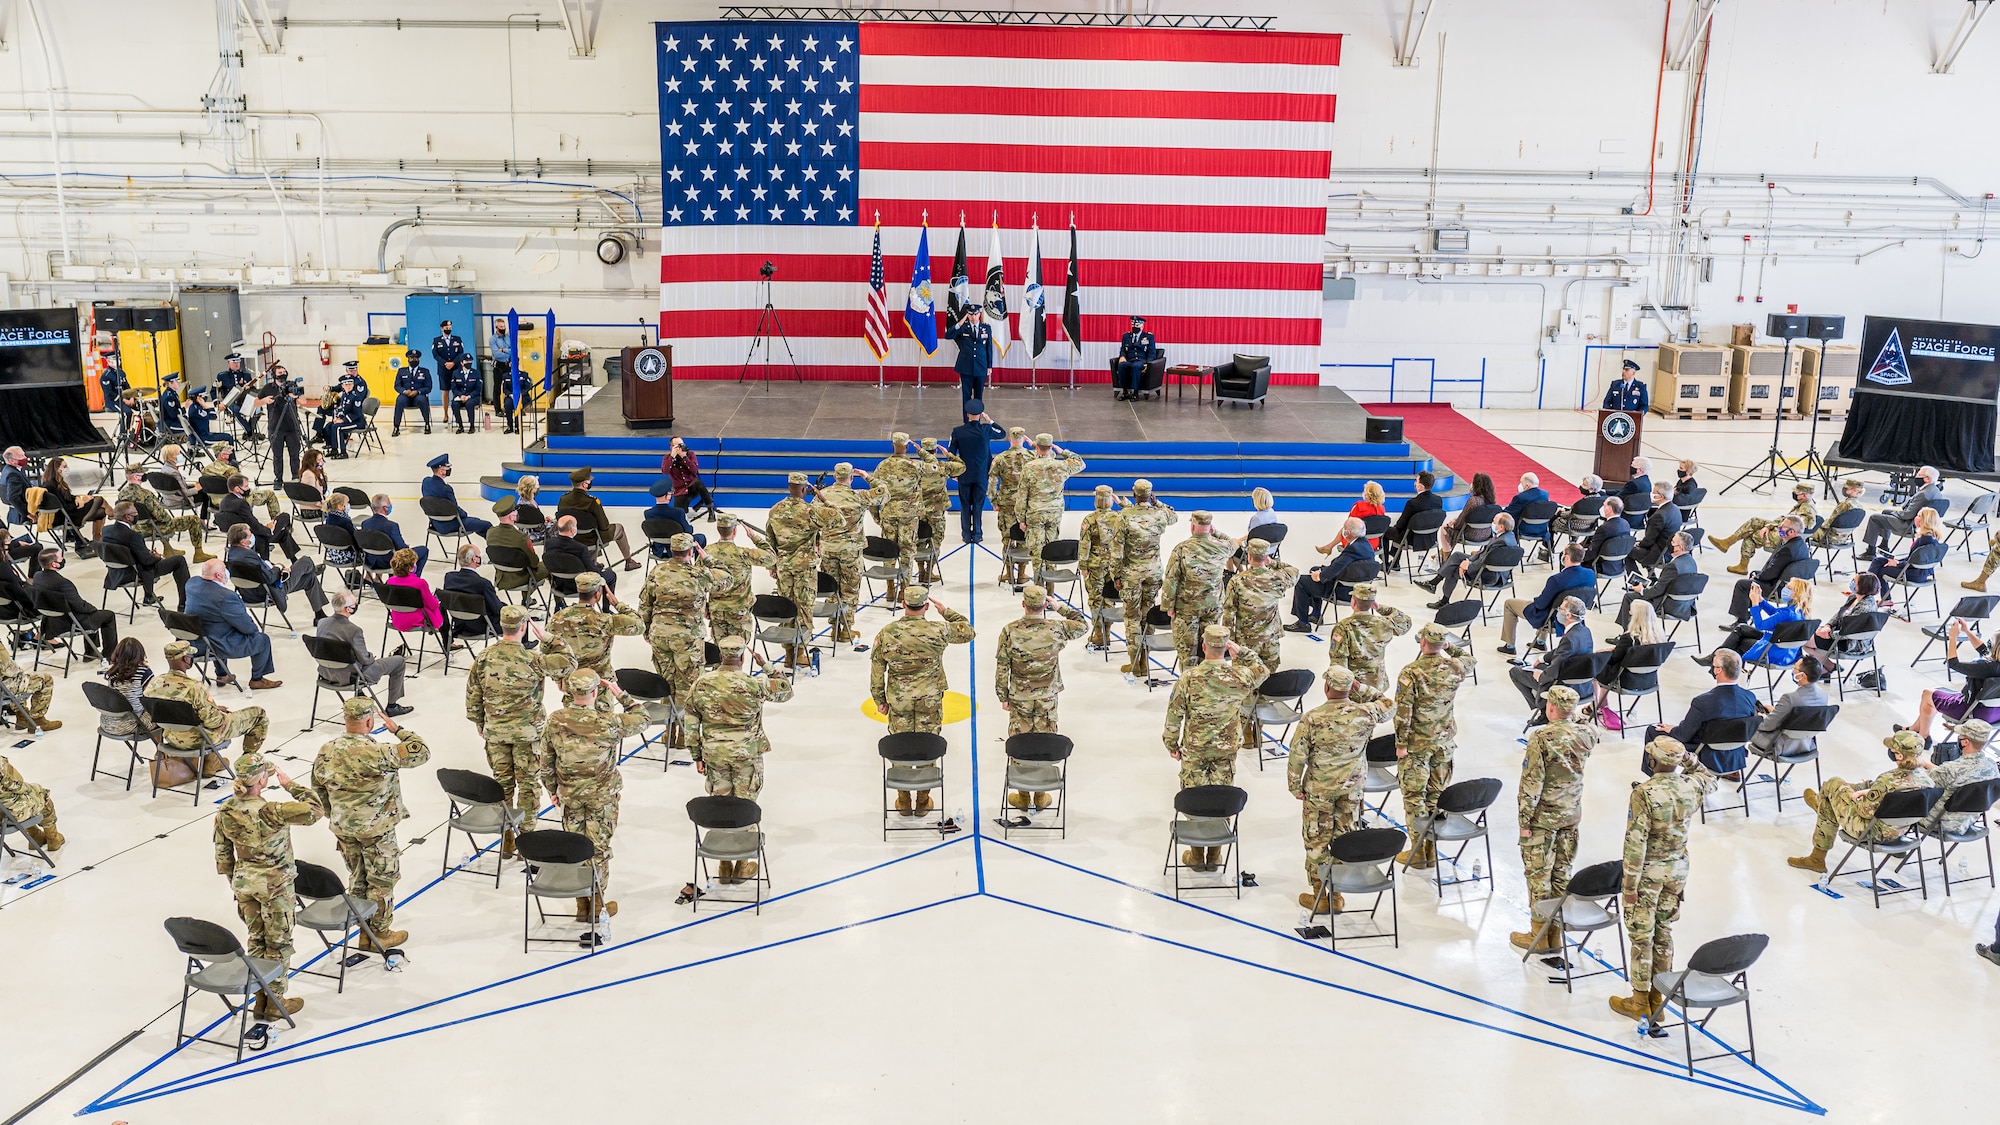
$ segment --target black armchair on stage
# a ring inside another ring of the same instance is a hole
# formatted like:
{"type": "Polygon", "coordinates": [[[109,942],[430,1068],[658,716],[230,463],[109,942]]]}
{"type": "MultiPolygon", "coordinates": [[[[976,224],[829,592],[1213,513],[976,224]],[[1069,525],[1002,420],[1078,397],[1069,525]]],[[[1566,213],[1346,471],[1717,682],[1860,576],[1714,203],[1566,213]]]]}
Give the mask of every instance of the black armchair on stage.
{"type": "MultiPolygon", "coordinates": [[[[1167,362],[1165,355],[1152,357],[1146,364],[1135,393],[1140,394],[1150,394],[1160,391],[1164,385],[1167,362]]],[[[1115,356],[1107,364],[1114,386],[1117,382],[1120,359],[1115,356]]]]}
{"type": "Polygon", "coordinates": [[[1271,374],[1271,363],[1268,357],[1236,354],[1231,363],[1215,367],[1213,381],[1216,400],[1262,404],[1268,393],[1271,374]]]}

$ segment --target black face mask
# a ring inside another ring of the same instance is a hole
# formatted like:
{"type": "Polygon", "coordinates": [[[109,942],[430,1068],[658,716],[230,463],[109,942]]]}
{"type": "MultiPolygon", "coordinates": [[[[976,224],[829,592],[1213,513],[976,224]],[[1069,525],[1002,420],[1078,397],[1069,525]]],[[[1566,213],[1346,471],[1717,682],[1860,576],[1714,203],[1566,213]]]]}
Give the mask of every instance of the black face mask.
{"type": "Polygon", "coordinates": [[[1686,479],[1690,474],[1685,470],[1677,470],[1677,478],[1682,479],[1686,479]]]}

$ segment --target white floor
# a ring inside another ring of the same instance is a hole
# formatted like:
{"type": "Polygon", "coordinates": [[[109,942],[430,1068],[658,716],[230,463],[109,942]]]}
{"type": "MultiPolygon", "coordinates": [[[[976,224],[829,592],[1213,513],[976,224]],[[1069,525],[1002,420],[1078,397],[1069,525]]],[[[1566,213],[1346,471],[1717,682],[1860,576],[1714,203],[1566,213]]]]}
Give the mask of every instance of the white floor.
{"type": "MultiPolygon", "coordinates": [[[[1004,720],[991,698],[991,640],[1017,610],[990,557],[973,548],[947,560],[941,598],[975,616],[981,639],[950,656],[953,686],[974,699],[973,718],[951,726],[947,808],[963,810],[981,833],[880,842],[877,724],[864,716],[866,657],[843,651],[772,713],[765,805],[776,896],[763,910],[691,914],[671,902],[692,866],[684,802],[701,791],[692,769],[630,762],[617,846],[613,943],[592,958],[563,945],[521,953],[521,874],[510,864],[501,889],[469,872],[438,881],[444,855],[436,766],[487,769],[479,739],[462,717],[463,674],[429,671],[413,683],[411,726],[436,748],[432,764],[409,777],[401,925],[413,933],[404,971],[351,970],[345,995],[315,977],[294,980],[301,1025],[240,1065],[216,1047],[172,1048],[181,963],[159,920],[186,913],[240,927],[209,847],[210,793],[200,805],[86,775],[94,721],[71,673],[54,706],[66,729],[6,755],[55,794],[69,841],[51,881],[6,888],[0,904],[0,991],[9,1013],[0,1112],[23,1106],[136,1028],[141,1033],[28,1118],[202,1123],[267,1113],[314,1121],[380,1113],[411,1121],[479,1120],[589,1108],[599,1119],[657,1119],[656,1102],[708,1120],[1002,1121],[1027,1115],[1108,1121],[1270,1120],[1342,1109],[1532,1121],[1579,1110],[1635,1121],[1795,1121],[1802,1111],[1868,1119],[1968,1110],[1986,1099],[1951,1060],[1994,1048],[1996,969],[1972,956],[2000,900],[1983,882],[1872,906],[1850,880],[1824,895],[1782,860],[1806,849],[1811,814],[1797,801],[1777,817],[1769,793],[1698,828],[1678,948],[1749,930],[1774,939],[1753,975],[1759,1069],[1730,1059],[1683,1071],[1680,1038],[1646,1041],[1604,1005],[1622,982],[1599,976],[1567,995],[1507,945],[1525,918],[1513,812],[1522,707],[1494,653],[1498,627],[1479,629],[1483,682],[1461,698],[1457,776],[1506,780],[1494,817],[1496,889],[1401,887],[1402,944],[1344,942],[1339,956],[1296,937],[1302,854],[1281,764],[1260,772],[1246,755],[1246,864],[1261,886],[1174,903],[1159,869],[1176,773],[1158,740],[1167,691],[1148,692],[1079,647],[1067,660],[1062,729],[1076,740],[1069,839],[999,842],[993,821],[1004,720]]],[[[1917,628],[1895,623],[1887,640],[1888,696],[1851,695],[1824,749],[1828,776],[1869,777],[1883,767],[1880,739],[1942,670],[1911,671],[1917,628]]],[[[1715,492],[1769,441],[1763,426],[1651,421],[1649,453],[1701,460],[1712,529],[1783,507],[1771,496],[1715,492]]],[[[444,447],[466,483],[512,452],[503,434],[401,439],[391,456],[336,463],[337,483],[388,486],[413,534],[421,462],[444,447]]],[[[1579,864],[1617,857],[1639,744],[1610,740],[1592,760],[1579,864]]],[[[312,674],[301,645],[278,637],[280,688],[254,700],[272,711],[273,748],[298,775],[334,728],[301,734],[312,674]]],[[[1586,469],[1591,422],[1577,413],[1482,412],[1479,420],[1564,475],[1586,469]]],[[[1706,681],[1680,659],[1664,675],[1670,720],[1706,681]]],[[[296,833],[301,857],[340,867],[330,835],[320,825],[296,833]]],[[[1288,634],[1286,664],[1322,669],[1323,645],[1288,634]]],[[[1329,538],[1332,516],[1292,519],[1294,545],[1329,538]]],[[[1398,583],[1388,599],[1423,618],[1423,593],[1398,583]]],[[[1961,551],[1946,569],[1946,605],[1971,569],[1961,551]]],[[[648,665],[642,640],[619,641],[620,664],[648,665]]],[[[144,615],[134,630],[156,654],[165,633],[144,615]]],[[[1722,1039],[1744,1042],[1740,1013],[1716,1020],[1722,1039]]],[[[1710,642],[1729,584],[1711,585],[1710,642]]],[[[1390,650],[1393,667],[1415,656],[1407,638],[1390,650]]],[[[862,618],[870,634],[889,618],[877,608],[862,618]]],[[[93,592],[96,565],[71,573],[93,592]]]]}

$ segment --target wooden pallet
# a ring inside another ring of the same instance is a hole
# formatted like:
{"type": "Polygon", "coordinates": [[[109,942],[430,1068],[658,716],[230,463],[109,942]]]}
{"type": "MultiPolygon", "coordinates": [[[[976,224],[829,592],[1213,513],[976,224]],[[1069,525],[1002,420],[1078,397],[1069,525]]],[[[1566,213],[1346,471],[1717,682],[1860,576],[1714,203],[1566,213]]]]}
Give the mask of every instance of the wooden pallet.
{"type": "Polygon", "coordinates": [[[1660,416],[1682,420],[1722,420],[1734,417],[1722,408],[1698,409],[1681,407],[1662,412],[1660,416]]]}

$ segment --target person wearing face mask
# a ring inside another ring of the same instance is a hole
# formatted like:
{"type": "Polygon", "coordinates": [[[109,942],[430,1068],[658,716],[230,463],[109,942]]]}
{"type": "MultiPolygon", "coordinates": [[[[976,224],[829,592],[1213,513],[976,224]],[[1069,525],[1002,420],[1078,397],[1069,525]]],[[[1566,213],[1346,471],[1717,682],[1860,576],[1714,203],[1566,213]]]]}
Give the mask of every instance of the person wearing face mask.
{"type": "MultiPolygon", "coordinates": [[[[453,469],[448,454],[440,454],[426,463],[431,473],[421,483],[420,494],[423,498],[443,500],[451,504],[456,514],[455,521],[466,531],[484,538],[493,526],[490,522],[470,515],[459,504],[455,491],[447,481],[453,469]]],[[[429,523],[432,530],[448,535],[455,533],[454,521],[432,518],[429,523]]]]}
{"type": "Polygon", "coordinates": [[[1818,873],[1826,873],[1825,857],[1841,831],[1858,840],[1890,840],[1901,834],[1903,829],[1875,822],[1875,813],[1883,798],[1895,791],[1932,787],[1932,772],[1924,761],[1925,741],[1912,731],[1898,730],[1884,740],[1892,766],[1863,787],[1838,778],[1828,779],[1820,790],[1806,789],[1804,798],[1817,814],[1810,855],[1787,858],[1788,866],[1818,873]]]}

